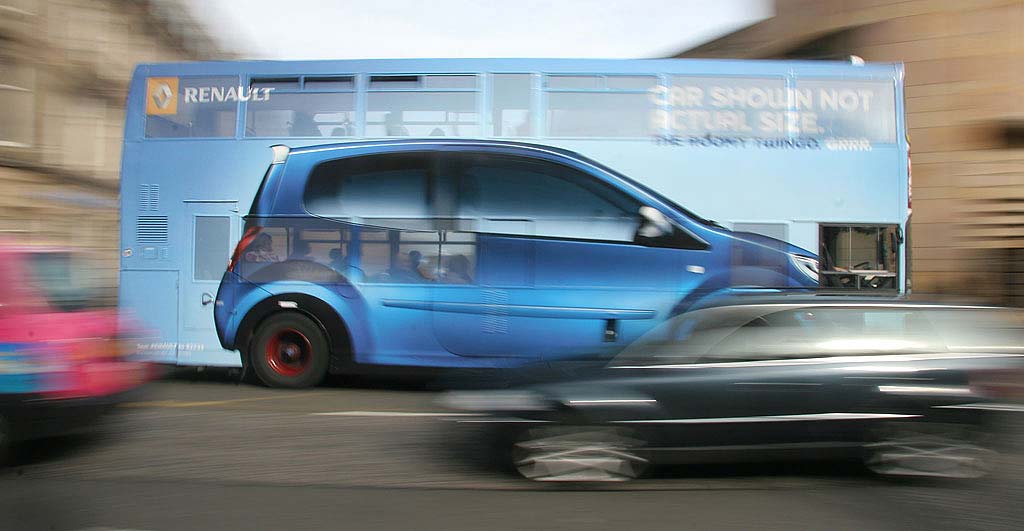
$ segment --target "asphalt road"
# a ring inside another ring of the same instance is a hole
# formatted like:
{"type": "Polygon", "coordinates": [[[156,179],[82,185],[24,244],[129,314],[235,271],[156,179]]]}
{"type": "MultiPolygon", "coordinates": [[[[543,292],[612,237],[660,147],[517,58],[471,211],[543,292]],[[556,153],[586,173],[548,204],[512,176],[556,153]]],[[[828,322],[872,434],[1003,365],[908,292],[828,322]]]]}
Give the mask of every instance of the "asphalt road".
{"type": "Polygon", "coordinates": [[[1012,451],[994,478],[978,482],[897,482],[878,479],[852,464],[726,466],[674,469],[650,479],[612,487],[576,490],[533,484],[500,473],[471,458],[478,444],[443,419],[434,393],[419,385],[389,381],[358,382],[356,387],[336,384],[308,391],[273,390],[216,378],[180,378],[153,384],[138,401],[124,405],[104,427],[100,436],[66,438],[23,446],[16,452],[14,465],[0,471],[0,530],[144,529],[148,530],[245,529],[564,529],[568,530],[627,529],[1018,529],[1023,528],[1024,458],[1012,451]]]}

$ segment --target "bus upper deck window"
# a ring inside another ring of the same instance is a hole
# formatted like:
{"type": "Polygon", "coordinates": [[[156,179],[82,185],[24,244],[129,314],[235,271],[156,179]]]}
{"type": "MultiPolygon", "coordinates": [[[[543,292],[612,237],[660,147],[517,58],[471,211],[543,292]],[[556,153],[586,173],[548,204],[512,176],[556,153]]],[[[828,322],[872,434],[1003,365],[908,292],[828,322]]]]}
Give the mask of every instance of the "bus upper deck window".
{"type": "Polygon", "coordinates": [[[311,91],[329,90],[330,91],[351,91],[355,89],[355,85],[353,76],[332,76],[330,77],[306,77],[304,81],[304,90],[311,91]]]}
{"type": "Polygon", "coordinates": [[[201,77],[180,76],[176,77],[151,77],[146,80],[146,109],[145,136],[149,138],[197,138],[234,137],[239,97],[239,80],[237,76],[201,77]]]}
{"type": "Polygon", "coordinates": [[[649,136],[657,132],[651,117],[657,106],[647,92],[660,83],[656,76],[574,75],[548,75],[545,80],[545,89],[547,93],[547,108],[545,114],[547,126],[547,135],[557,137],[628,137],[641,138],[649,136]]]}
{"type": "Polygon", "coordinates": [[[796,95],[804,94],[817,98],[817,132],[809,131],[803,132],[814,137],[836,140],[858,140],[873,144],[891,144],[896,142],[896,102],[895,87],[892,80],[879,81],[820,79],[798,79],[796,85],[796,95]]]}
{"type": "Polygon", "coordinates": [[[281,78],[253,78],[250,84],[250,88],[257,89],[286,90],[296,90],[300,88],[299,77],[283,77],[281,78]]]}
{"type": "Polygon", "coordinates": [[[374,75],[370,77],[364,136],[373,137],[418,136],[478,136],[480,132],[480,115],[477,108],[478,96],[477,75],[454,74],[450,75],[374,75]]]}
{"type": "Polygon", "coordinates": [[[494,126],[494,135],[505,137],[525,137],[534,135],[531,112],[533,97],[532,84],[533,76],[529,74],[494,74],[492,80],[492,119],[494,126]]]}

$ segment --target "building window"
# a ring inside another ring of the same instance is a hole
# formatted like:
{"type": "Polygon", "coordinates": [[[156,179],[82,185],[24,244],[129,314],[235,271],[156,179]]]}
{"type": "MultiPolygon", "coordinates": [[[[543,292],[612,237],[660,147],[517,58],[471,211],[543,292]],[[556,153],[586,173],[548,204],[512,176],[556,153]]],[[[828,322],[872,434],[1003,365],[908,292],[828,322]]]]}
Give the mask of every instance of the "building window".
{"type": "Polygon", "coordinates": [[[0,13],[7,11],[19,15],[34,15],[38,13],[38,0],[0,0],[0,13]]]}
{"type": "Polygon", "coordinates": [[[17,64],[9,59],[0,59],[0,147],[28,147],[34,144],[35,129],[34,82],[34,71],[30,67],[17,64]]]}
{"type": "MultiPolygon", "coordinates": [[[[61,101],[61,106],[64,115],[61,120],[48,120],[43,124],[48,130],[47,137],[59,142],[60,149],[52,155],[52,160],[66,167],[89,172],[101,172],[110,156],[105,152],[104,125],[107,120],[108,109],[106,101],[98,98],[73,93],[64,95],[61,101]]],[[[115,167],[114,162],[106,167],[115,167]]]]}

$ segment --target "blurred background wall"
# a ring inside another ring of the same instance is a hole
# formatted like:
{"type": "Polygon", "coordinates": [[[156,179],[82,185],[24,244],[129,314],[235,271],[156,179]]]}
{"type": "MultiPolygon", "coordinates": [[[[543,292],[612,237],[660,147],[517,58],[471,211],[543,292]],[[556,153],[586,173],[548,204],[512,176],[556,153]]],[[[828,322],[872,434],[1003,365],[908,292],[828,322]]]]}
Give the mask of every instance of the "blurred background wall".
{"type": "Polygon", "coordinates": [[[994,302],[1024,305],[1024,78],[1024,0],[922,0],[897,2],[876,0],[776,0],[776,16],[697,47],[680,52],[677,57],[712,58],[842,59],[854,54],[868,61],[904,62],[906,70],[906,103],[913,167],[912,275],[914,293],[968,297],[994,302]]]}
{"type": "Polygon", "coordinates": [[[80,251],[82,280],[95,287],[102,302],[115,301],[118,265],[118,181],[127,84],[135,64],[142,62],[217,59],[231,56],[204,33],[179,0],[0,0],[0,238],[37,245],[56,246],[80,251]]]}

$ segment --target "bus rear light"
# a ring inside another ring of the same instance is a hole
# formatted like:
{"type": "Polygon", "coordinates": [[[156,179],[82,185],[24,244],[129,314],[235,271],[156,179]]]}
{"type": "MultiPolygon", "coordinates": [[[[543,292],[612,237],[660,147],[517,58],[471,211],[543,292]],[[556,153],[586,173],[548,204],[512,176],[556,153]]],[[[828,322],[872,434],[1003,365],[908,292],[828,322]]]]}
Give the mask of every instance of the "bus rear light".
{"type": "Polygon", "coordinates": [[[246,230],[236,247],[228,264],[227,271],[233,272],[246,248],[248,247],[261,231],[263,227],[257,226],[251,226],[246,230]]]}

